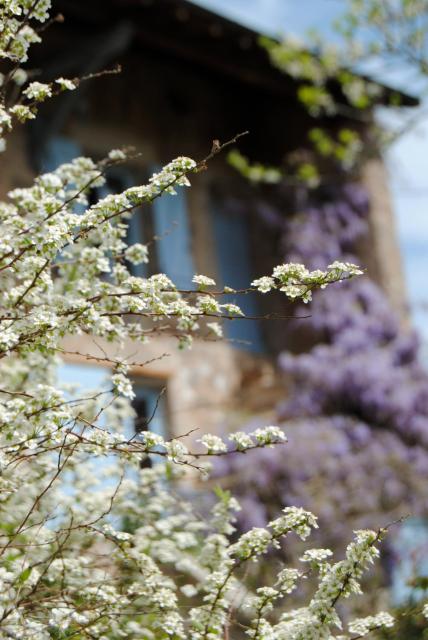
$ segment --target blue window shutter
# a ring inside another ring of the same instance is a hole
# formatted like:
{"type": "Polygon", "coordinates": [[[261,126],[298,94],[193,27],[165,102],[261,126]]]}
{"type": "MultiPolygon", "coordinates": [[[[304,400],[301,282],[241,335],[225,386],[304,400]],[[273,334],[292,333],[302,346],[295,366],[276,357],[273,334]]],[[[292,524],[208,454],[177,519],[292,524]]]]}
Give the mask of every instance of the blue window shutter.
{"type": "Polygon", "coordinates": [[[165,194],[153,201],[153,225],[155,233],[160,238],[157,242],[157,254],[159,270],[167,275],[181,289],[192,289],[192,278],[195,273],[192,252],[190,228],[189,224],[185,188],[178,187],[176,196],[165,194]]]}
{"type": "MultiPolygon", "coordinates": [[[[135,185],[135,180],[132,172],[123,167],[116,167],[107,174],[107,183],[100,189],[98,189],[98,198],[106,197],[109,193],[123,191],[135,185]]],[[[126,244],[131,245],[138,243],[143,243],[147,242],[143,235],[142,216],[148,213],[139,207],[134,210],[132,216],[128,221],[128,227],[126,239],[126,244]]],[[[137,265],[129,264],[128,266],[132,275],[139,277],[147,277],[147,264],[142,263],[137,265]]]]}
{"type": "MultiPolygon", "coordinates": [[[[231,214],[223,211],[216,204],[212,209],[212,213],[218,268],[221,286],[229,286],[235,289],[243,289],[248,287],[253,279],[251,266],[250,243],[248,228],[248,221],[243,215],[231,214]]],[[[235,347],[258,353],[264,352],[264,348],[259,321],[255,320],[238,320],[224,321],[225,330],[227,337],[234,341],[235,347]]],[[[225,296],[224,302],[236,303],[247,316],[259,316],[256,293],[244,294],[246,295],[225,296]]]]}
{"type": "MultiPolygon", "coordinates": [[[[82,150],[79,144],[72,139],[62,136],[55,136],[50,138],[42,150],[40,157],[40,168],[41,172],[48,172],[53,171],[62,164],[70,162],[74,159],[82,155],[82,150]]],[[[80,214],[84,212],[86,207],[79,203],[73,205],[73,211],[80,214]]]]}
{"type": "Polygon", "coordinates": [[[40,165],[41,171],[46,172],[52,171],[62,164],[69,162],[82,154],[81,148],[79,144],[71,139],[63,136],[55,136],[48,141],[42,151],[40,159],[40,165]]]}
{"type": "MultiPolygon", "coordinates": [[[[133,212],[132,218],[128,222],[128,228],[126,241],[128,245],[140,243],[144,244],[145,240],[143,236],[142,221],[141,216],[145,213],[139,208],[133,212]]],[[[144,278],[148,275],[147,263],[141,263],[137,265],[129,264],[128,267],[133,276],[144,278]]]]}

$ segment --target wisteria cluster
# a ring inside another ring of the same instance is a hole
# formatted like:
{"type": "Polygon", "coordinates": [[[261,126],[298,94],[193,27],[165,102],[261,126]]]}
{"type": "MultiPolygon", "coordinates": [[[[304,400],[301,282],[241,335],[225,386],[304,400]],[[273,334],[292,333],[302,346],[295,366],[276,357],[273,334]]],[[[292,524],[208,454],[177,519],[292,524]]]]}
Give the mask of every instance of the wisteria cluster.
{"type": "MultiPolygon", "coordinates": [[[[428,511],[426,487],[428,480],[428,377],[419,359],[417,340],[412,332],[402,328],[382,290],[366,275],[314,296],[310,318],[300,321],[295,330],[310,331],[316,338],[316,344],[309,352],[299,355],[284,352],[280,357],[280,365],[291,381],[287,396],[278,408],[276,419],[285,423],[290,446],[280,450],[264,451],[257,456],[258,474],[253,474],[240,459],[222,461],[221,470],[238,479],[235,488],[245,505],[240,517],[245,525],[262,526],[280,504],[297,504],[316,512],[320,516],[322,541],[336,548],[343,544],[353,527],[367,527],[373,520],[382,523],[407,515],[425,516],[428,511]]],[[[357,248],[368,232],[368,203],[366,194],[360,186],[354,184],[311,195],[301,194],[297,214],[284,219],[279,205],[266,209],[266,205],[260,206],[259,213],[266,221],[283,231],[283,250],[288,259],[305,262],[311,268],[327,265],[337,255],[354,262],[357,248]]]]}

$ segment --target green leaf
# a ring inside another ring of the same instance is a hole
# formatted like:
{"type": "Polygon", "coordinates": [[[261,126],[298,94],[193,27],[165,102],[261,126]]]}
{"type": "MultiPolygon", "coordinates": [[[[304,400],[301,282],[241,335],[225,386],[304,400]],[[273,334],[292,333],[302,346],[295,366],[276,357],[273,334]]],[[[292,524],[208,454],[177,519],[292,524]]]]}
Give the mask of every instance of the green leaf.
{"type": "Polygon", "coordinates": [[[218,485],[216,485],[213,490],[217,498],[223,502],[229,502],[229,501],[231,497],[231,492],[228,490],[224,490],[218,485]]]}
{"type": "Polygon", "coordinates": [[[29,566],[19,575],[17,581],[19,582],[18,583],[22,584],[26,582],[30,576],[32,572],[32,567],[29,566]]]}

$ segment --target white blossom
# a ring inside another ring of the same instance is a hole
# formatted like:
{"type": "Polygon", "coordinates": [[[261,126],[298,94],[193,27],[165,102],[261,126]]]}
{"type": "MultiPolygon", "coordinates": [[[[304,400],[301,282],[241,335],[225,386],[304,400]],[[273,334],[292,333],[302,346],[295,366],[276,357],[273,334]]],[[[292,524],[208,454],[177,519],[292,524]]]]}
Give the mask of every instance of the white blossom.
{"type": "Polygon", "coordinates": [[[108,154],[109,159],[115,161],[122,161],[126,160],[126,154],[123,150],[119,149],[112,149],[108,154]]]}
{"type": "Polygon", "coordinates": [[[382,628],[391,628],[394,624],[394,619],[388,612],[380,612],[373,616],[369,616],[364,618],[354,619],[348,626],[350,633],[361,636],[366,636],[371,630],[382,628]]]}
{"type": "Polygon", "coordinates": [[[265,427],[256,429],[251,435],[257,440],[260,444],[269,446],[275,443],[283,442],[287,442],[287,439],[284,433],[279,427],[275,426],[267,426],[265,427]]]}
{"type": "Polygon", "coordinates": [[[156,446],[163,445],[165,444],[164,438],[161,435],[151,431],[140,431],[139,434],[143,439],[148,449],[150,449],[156,446]]]}
{"type": "Polygon", "coordinates": [[[9,113],[16,117],[20,122],[24,122],[28,120],[34,119],[36,116],[34,112],[28,107],[24,105],[15,105],[10,109],[9,113]]]}
{"type": "Polygon", "coordinates": [[[233,316],[242,316],[244,315],[241,309],[238,305],[230,303],[226,303],[221,305],[220,304],[220,308],[224,310],[228,315],[233,316]]]}
{"type": "Polygon", "coordinates": [[[263,277],[256,279],[252,281],[251,285],[256,288],[262,293],[266,293],[272,290],[275,286],[275,282],[274,278],[266,276],[263,276],[263,277]]]}
{"type": "Polygon", "coordinates": [[[75,90],[77,85],[70,79],[68,79],[61,77],[55,80],[55,81],[59,86],[62,90],[71,90],[69,91],[75,90]]]}
{"type": "Polygon", "coordinates": [[[120,394],[128,398],[132,399],[135,397],[135,393],[133,389],[132,385],[129,379],[122,373],[118,373],[113,375],[111,379],[115,390],[120,394]]]}
{"type": "Polygon", "coordinates": [[[317,564],[322,562],[333,555],[332,551],[329,549],[322,549],[312,549],[306,550],[304,554],[301,556],[300,560],[303,562],[313,563],[317,564]]]}
{"type": "Polygon", "coordinates": [[[241,431],[232,433],[229,437],[229,440],[235,443],[237,450],[243,450],[254,447],[255,445],[254,441],[249,434],[241,431]]]}
{"type": "Polygon", "coordinates": [[[221,307],[217,300],[211,296],[207,295],[202,296],[198,296],[197,303],[198,308],[205,314],[215,314],[221,312],[221,307]]]}
{"type": "Polygon", "coordinates": [[[41,83],[36,81],[30,83],[23,93],[27,98],[40,102],[44,101],[47,98],[52,96],[52,90],[50,85],[45,83],[41,83]]]}
{"type": "Polygon", "coordinates": [[[208,453],[221,453],[227,451],[227,447],[221,438],[215,435],[211,434],[207,434],[201,437],[198,441],[207,449],[208,453]]]}
{"type": "Polygon", "coordinates": [[[206,325],[210,332],[214,334],[215,336],[219,338],[223,337],[223,333],[222,326],[217,322],[208,322],[207,325],[206,325]]]}
{"type": "Polygon", "coordinates": [[[126,259],[130,261],[133,264],[137,265],[143,263],[148,263],[149,259],[148,258],[148,249],[147,245],[140,244],[139,242],[128,247],[125,251],[125,255],[126,259]]]}
{"type": "Polygon", "coordinates": [[[198,285],[199,290],[204,290],[206,287],[211,286],[215,286],[216,282],[211,278],[204,275],[194,275],[192,279],[192,282],[198,285]]]}
{"type": "Polygon", "coordinates": [[[183,585],[180,589],[183,594],[187,597],[189,598],[194,597],[197,593],[198,591],[196,587],[192,584],[185,584],[187,585],[183,585]]]}
{"type": "Polygon", "coordinates": [[[174,439],[164,444],[168,457],[172,460],[176,462],[186,462],[189,451],[188,453],[188,448],[181,441],[174,439]]]}

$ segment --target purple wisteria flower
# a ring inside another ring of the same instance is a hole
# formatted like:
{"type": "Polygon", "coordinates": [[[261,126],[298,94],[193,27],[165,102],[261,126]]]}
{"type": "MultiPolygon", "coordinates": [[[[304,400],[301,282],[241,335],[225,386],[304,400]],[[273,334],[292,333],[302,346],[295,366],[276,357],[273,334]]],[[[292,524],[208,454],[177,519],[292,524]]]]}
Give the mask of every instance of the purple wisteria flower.
{"type": "MultiPolygon", "coordinates": [[[[428,376],[418,358],[418,342],[414,333],[403,329],[384,293],[368,275],[314,294],[310,318],[299,322],[294,332],[314,335],[314,346],[306,353],[281,353],[278,364],[292,382],[277,409],[278,419],[290,440],[287,446],[255,452],[256,462],[249,466],[244,456],[222,461],[231,477],[238,479],[234,487],[243,502],[241,517],[245,526],[261,526],[283,505],[299,505],[316,513],[323,523],[320,530],[328,533],[328,545],[341,546],[353,528],[381,526],[398,517],[409,514],[420,516],[428,514],[428,376]]],[[[360,185],[345,185],[313,195],[303,191],[297,194],[294,216],[282,216],[280,206],[259,204],[259,215],[268,225],[281,229],[284,256],[287,261],[303,262],[310,268],[323,268],[336,258],[357,262],[358,249],[368,232],[368,199],[360,185]]]]}

